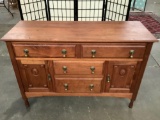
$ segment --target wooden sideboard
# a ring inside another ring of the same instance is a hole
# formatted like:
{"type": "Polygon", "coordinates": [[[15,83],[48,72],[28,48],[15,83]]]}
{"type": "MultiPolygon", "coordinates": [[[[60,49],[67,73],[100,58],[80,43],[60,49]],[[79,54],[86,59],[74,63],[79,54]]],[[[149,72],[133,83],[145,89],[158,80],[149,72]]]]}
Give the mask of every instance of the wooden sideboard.
{"type": "Polygon", "coordinates": [[[32,97],[49,96],[107,96],[127,98],[131,100],[129,104],[130,109],[132,107],[137,95],[143,75],[153,43],[157,41],[149,31],[139,22],[73,22],[65,22],[21,21],[11,29],[1,40],[5,41],[7,46],[17,79],[20,90],[26,106],[29,106],[28,98],[32,97]]]}

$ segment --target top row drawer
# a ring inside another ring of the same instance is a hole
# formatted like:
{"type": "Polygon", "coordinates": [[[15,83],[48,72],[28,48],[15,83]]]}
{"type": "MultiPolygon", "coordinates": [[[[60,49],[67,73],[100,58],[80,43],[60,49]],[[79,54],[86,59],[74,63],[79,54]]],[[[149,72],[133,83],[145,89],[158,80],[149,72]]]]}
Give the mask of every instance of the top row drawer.
{"type": "Polygon", "coordinates": [[[112,58],[134,58],[132,57],[137,58],[142,58],[144,54],[145,50],[145,44],[109,44],[107,45],[82,45],[82,50],[83,48],[82,53],[83,51],[82,55],[83,54],[82,56],[88,58],[90,57],[103,58],[107,57],[112,58]]]}
{"type": "Polygon", "coordinates": [[[75,51],[76,45],[62,45],[50,44],[42,43],[40,44],[36,43],[38,44],[26,43],[27,44],[23,43],[13,43],[13,47],[15,52],[15,55],[18,57],[55,57],[59,58],[64,57],[73,58],[77,55],[75,55],[76,52],[75,51]]]}
{"type": "Polygon", "coordinates": [[[115,58],[142,58],[144,54],[145,50],[146,44],[142,43],[138,44],[134,44],[128,43],[129,44],[122,43],[113,43],[102,45],[103,44],[87,45],[89,44],[83,45],[81,45],[81,49],[77,49],[77,52],[76,49],[76,45],[72,44],[59,44],[41,43],[36,43],[38,44],[32,43],[12,43],[13,46],[15,54],[18,57],[51,57],[60,58],[64,57],[71,58],[77,57],[76,54],[81,54],[81,57],[86,58],[108,58],[106,57],[115,58]]]}

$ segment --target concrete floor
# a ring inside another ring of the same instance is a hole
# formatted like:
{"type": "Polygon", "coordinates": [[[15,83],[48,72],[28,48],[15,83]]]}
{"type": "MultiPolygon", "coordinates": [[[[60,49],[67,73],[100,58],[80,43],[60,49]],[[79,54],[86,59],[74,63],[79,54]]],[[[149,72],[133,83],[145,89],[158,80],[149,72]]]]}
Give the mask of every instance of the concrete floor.
{"type": "MultiPolygon", "coordinates": [[[[35,120],[66,120],[64,119],[71,120],[160,120],[160,113],[159,115],[160,108],[160,50],[160,43],[155,43],[152,50],[146,69],[142,82],[137,99],[134,104],[133,109],[129,109],[128,107],[129,100],[127,99],[106,97],[47,97],[33,98],[29,99],[31,106],[29,109],[26,109],[20,94],[16,80],[15,76],[10,60],[6,47],[4,42],[0,42],[0,120],[30,120],[34,119],[35,120]]],[[[15,14],[13,19],[9,14],[4,8],[0,8],[0,38],[9,30],[20,20],[18,11],[14,10],[15,14]]]]}
{"type": "Polygon", "coordinates": [[[146,11],[150,11],[154,13],[159,16],[160,16],[160,0],[147,0],[146,11]]]}

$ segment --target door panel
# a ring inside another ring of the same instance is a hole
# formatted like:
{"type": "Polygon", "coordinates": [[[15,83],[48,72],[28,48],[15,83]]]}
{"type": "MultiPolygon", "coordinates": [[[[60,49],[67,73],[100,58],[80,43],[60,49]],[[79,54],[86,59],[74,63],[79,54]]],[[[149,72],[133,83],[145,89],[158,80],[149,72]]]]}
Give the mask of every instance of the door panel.
{"type": "Polygon", "coordinates": [[[33,92],[41,91],[45,92],[50,91],[52,90],[52,86],[51,79],[48,79],[49,71],[48,67],[47,62],[43,61],[19,61],[19,65],[21,70],[19,71],[21,71],[22,81],[24,83],[25,89],[26,91],[33,92]]]}
{"type": "Polygon", "coordinates": [[[108,70],[107,74],[108,80],[106,87],[106,92],[130,92],[130,89],[132,85],[132,83],[134,79],[135,70],[137,65],[137,62],[109,62],[108,65],[108,70]]]}

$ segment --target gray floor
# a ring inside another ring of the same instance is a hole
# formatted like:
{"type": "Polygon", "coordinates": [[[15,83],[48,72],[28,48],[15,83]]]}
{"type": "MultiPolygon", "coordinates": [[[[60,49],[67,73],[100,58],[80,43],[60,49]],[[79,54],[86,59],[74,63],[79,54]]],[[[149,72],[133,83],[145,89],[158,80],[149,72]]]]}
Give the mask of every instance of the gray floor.
{"type": "Polygon", "coordinates": [[[160,0],[147,0],[147,2],[146,11],[150,11],[155,13],[156,15],[160,16],[160,0]]]}
{"type": "MultiPolygon", "coordinates": [[[[32,120],[30,119],[39,120],[72,120],[159,120],[160,118],[160,75],[160,43],[155,43],[152,50],[146,69],[142,82],[137,99],[134,104],[133,109],[129,109],[128,107],[129,100],[120,98],[100,97],[45,97],[28,99],[31,105],[30,109],[26,109],[22,100],[17,84],[15,76],[8,54],[6,47],[4,42],[0,42],[0,120],[32,120]]],[[[13,19],[6,10],[0,7],[0,38],[20,20],[18,11],[14,9],[15,15],[13,19]]]]}

